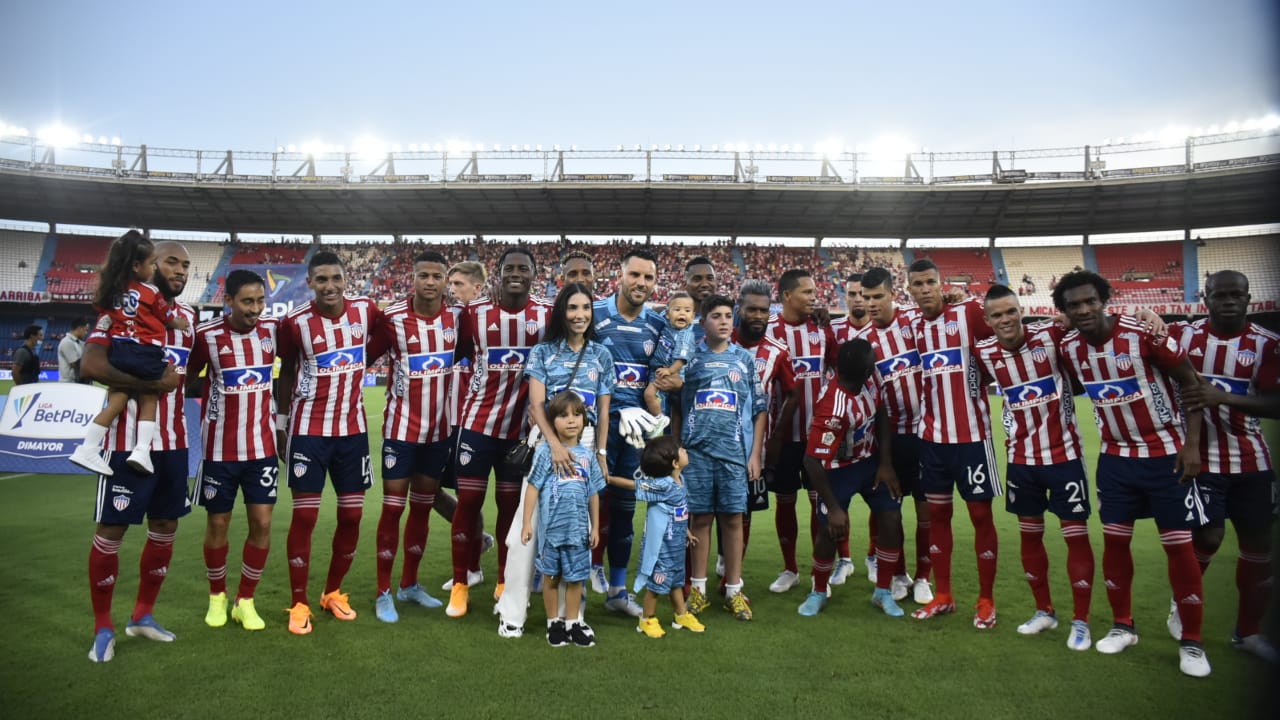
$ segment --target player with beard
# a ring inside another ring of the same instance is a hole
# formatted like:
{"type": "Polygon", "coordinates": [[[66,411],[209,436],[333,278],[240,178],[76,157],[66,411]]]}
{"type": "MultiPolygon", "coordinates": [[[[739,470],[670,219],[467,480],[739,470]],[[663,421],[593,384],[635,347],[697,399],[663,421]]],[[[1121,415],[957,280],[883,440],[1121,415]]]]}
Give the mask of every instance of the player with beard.
{"type": "Polygon", "coordinates": [[[701,322],[701,308],[706,299],[715,292],[717,283],[716,271],[710,260],[704,256],[698,256],[689,260],[685,266],[685,290],[693,300],[696,311],[693,324],[694,341],[695,345],[703,339],[705,332],[701,322]]]}
{"type": "MultiPolygon", "coordinates": [[[[95,623],[95,638],[88,657],[94,662],[109,662],[114,656],[115,634],[110,610],[119,569],[118,551],[129,525],[141,524],[145,514],[148,524],[147,539],[141,554],[138,596],[125,634],[163,642],[174,642],[176,635],[162,627],[151,615],[171,560],[178,519],[190,512],[190,504],[186,495],[188,471],[186,418],[184,410],[185,388],[181,383],[195,336],[191,330],[168,329],[165,336],[165,355],[171,367],[158,382],[143,382],[113,368],[108,361],[109,333],[100,327],[89,336],[81,362],[81,376],[117,388],[161,393],[157,410],[158,435],[152,446],[153,474],[140,476],[125,463],[135,444],[133,434],[137,424],[137,407],[133,400],[112,425],[106,440],[113,477],[99,477],[95,532],[89,556],[89,585],[95,623]]],[[[157,270],[153,283],[172,307],[194,327],[196,311],[177,299],[186,287],[190,261],[187,250],[178,242],[164,241],[155,244],[157,270]]]]}

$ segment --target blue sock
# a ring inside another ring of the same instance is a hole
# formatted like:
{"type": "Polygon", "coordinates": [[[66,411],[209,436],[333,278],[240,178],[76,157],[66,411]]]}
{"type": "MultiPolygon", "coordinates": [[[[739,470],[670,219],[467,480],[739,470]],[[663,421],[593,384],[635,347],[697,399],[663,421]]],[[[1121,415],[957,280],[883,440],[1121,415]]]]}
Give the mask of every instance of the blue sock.
{"type": "Polygon", "coordinates": [[[627,571],[626,567],[619,568],[611,567],[609,569],[609,583],[611,587],[626,587],[627,571]]]}

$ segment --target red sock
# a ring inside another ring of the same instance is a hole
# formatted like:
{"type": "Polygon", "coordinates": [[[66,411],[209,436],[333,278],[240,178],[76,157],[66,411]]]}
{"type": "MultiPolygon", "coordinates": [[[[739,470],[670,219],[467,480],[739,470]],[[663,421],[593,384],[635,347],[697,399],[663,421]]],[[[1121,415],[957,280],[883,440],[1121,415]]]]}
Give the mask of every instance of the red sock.
{"type": "MultiPolygon", "coordinates": [[[[484,550],[483,546],[484,524],[483,512],[477,518],[473,540],[470,544],[468,569],[472,572],[479,572],[481,568],[481,556],[484,550]]],[[[505,537],[502,541],[505,547],[505,537]]]]}
{"type": "MultiPolygon", "coordinates": [[[[605,494],[601,494],[600,498],[598,515],[600,527],[599,532],[599,541],[596,547],[592,549],[591,556],[591,562],[593,566],[599,566],[604,564],[604,558],[607,547],[607,541],[609,530],[609,514],[607,498],[605,494]]],[[[499,538],[497,542],[504,543],[505,538],[499,538]]],[[[689,595],[686,588],[686,596],[689,595]]]]}
{"type": "Polygon", "coordinates": [[[1134,570],[1133,560],[1130,547],[1133,531],[1133,523],[1103,524],[1104,541],[1103,562],[1103,573],[1109,602],[1112,608],[1114,622],[1132,627],[1131,595],[1134,570]]]}
{"type": "Polygon", "coordinates": [[[162,585],[167,574],[168,566],[173,554],[173,544],[176,533],[159,533],[148,531],[140,560],[140,582],[132,619],[136,621],[147,615],[151,614],[162,585]]]}
{"type": "Polygon", "coordinates": [[[241,577],[236,596],[237,600],[241,598],[253,598],[259,581],[266,564],[269,553],[269,547],[259,548],[246,540],[242,553],[242,562],[241,577]]]}
{"type": "Polygon", "coordinates": [[[331,560],[324,590],[325,594],[339,590],[343,581],[353,562],[358,544],[364,497],[363,492],[338,494],[337,523],[333,539],[331,560]]]}
{"type": "Polygon", "coordinates": [[[451,550],[453,569],[453,579],[455,584],[466,584],[472,541],[479,542],[481,538],[475,537],[476,521],[479,516],[484,503],[488,484],[486,479],[470,477],[459,477],[457,502],[451,526],[452,540],[451,550]]]}
{"type": "Polygon", "coordinates": [[[813,557],[812,574],[814,591],[825,593],[828,591],[830,577],[832,573],[834,565],[834,557],[824,558],[820,558],[815,554],[813,557]]]}
{"type": "Polygon", "coordinates": [[[433,493],[419,493],[411,491],[408,495],[409,511],[404,532],[404,555],[400,587],[408,587],[418,584],[418,574],[427,543],[429,531],[429,522],[435,497],[433,493]]]}
{"type": "Polygon", "coordinates": [[[1259,548],[1246,548],[1242,542],[1236,570],[1236,581],[1239,597],[1236,633],[1241,638],[1260,633],[1262,620],[1268,605],[1271,582],[1271,557],[1266,545],[1259,548]]]}
{"type": "Polygon", "coordinates": [[[924,522],[917,522],[916,531],[916,545],[917,551],[915,579],[928,579],[932,571],[932,564],[929,550],[931,541],[931,524],[928,520],[924,522]]]}
{"type": "Polygon", "coordinates": [[[1092,585],[1095,569],[1095,562],[1087,525],[1084,521],[1062,521],[1062,533],[1067,545],[1067,569],[1073,597],[1073,620],[1088,621],[1091,604],[1092,585]]]}
{"type": "Polygon", "coordinates": [[[901,560],[901,548],[892,549],[877,545],[876,550],[876,555],[878,568],[876,585],[877,589],[883,589],[888,590],[891,586],[891,582],[893,575],[892,568],[896,568],[901,560]]]}
{"type": "MultiPolygon", "coordinates": [[[[876,555],[878,533],[879,531],[878,520],[874,512],[869,515],[868,522],[868,530],[869,540],[867,557],[871,557],[876,555]]],[[[841,557],[851,557],[847,554],[848,550],[848,544],[846,539],[844,546],[844,553],[841,557]]]]}
{"type": "Polygon", "coordinates": [[[1203,615],[1203,581],[1192,544],[1191,530],[1160,530],[1161,543],[1167,555],[1169,581],[1182,623],[1182,640],[1200,641],[1203,615]]]}
{"type": "Polygon", "coordinates": [[[991,502],[972,501],[966,503],[975,532],[974,546],[977,562],[981,598],[993,599],[993,589],[997,569],[998,549],[998,538],[992,515],[991,502]]]}
{"type": "Polygon", "coordinates": [[[1043,542],[1044,526],[1043,517],[1019,517],[1020,549],[1022,565],[1026,579],[1031,589],[1037,609],[1049,613],[1054,613],[1048,577],[1048,556],[1043,542]]]}
{"type": "Polygon", "coordinates": [[[903,546],[899,548],[897,555],[897,560],[891,570],[892,577],[907,576],[905,556],[905,538],[900,515],[895,525],[897,525],[898,537],[904,538],[903,546]]]}
{"type": "Polygon", "coordinates": [[[776,504],[775,525],[778,539],[784,562],[784,569],[798,574],[798,566],[796,556],[796,545],[798,538],[798,524],[796,512],[797,495],[793,494],[785,494],[779,493],[775,495],[776,504]]]}
{"type": "Polygon", "coordinates": [[[953,537],[951,525],[953,510],[952,495],[928,495],[931,523],[931,542],[929,546],[929,556],[932,569],[935,575],[938,594],[951,595],[951,558],[953,547],[953,537]]]}
{"type": "MultiPolygon", "coordinates": [[[[496,483],[496,500],[498,508],[497,529],[499,537],[505,538],[513,522],[520,498],[521,484],[516,482],[496,483]]],[[[498,546],[498,583],[505,583],[505,573],[507,554],[507,547],[505,542],[500,542],[498,546]]],[[[477,538],[474,542],[481,545],[481,540],[477,538]]]]}
{"type": "Polygon", "coordinates": [[[114,629],[111,617],[111,608],[115,583],[117,579],[119,563],[118,552],[121,542],[109,540],[95,534],[93,539],[89,556],[89,581],[91,602],[94,614],[95,632],[104,629],[114,629]]]}
{"type": "Polygon", "coordinates": [[[810,501],[809,532],[812,545],[816,545],[817,534],[820,527],[817,512],[819,501],[816,491],[809,491],[808,496],[810,501]]]}
{"type": "Polygon", "coordinates": [[[227,571],[226,564],[229,549],[229,545],[225,545],[219,548],[211,548],[205,544],[203,552],[206,568],[206,573],[210,588],[210,594],[214,595],[226,592],[226,575],[227,571]]]}
{"type": "Polygon", "coordinates": [[[294,492],[293,497],[293,507],[290,525],[287,535],[286,546],[292,599],[292,603],[309,605],[307,593],[312,536],[318,517],[322,494],[316,493],[294,492]]]}
{"type": "Polygon", "coordinates": [[[384,487],[384,494],[375,536],[376,548],[376,590],[378,595],[390,591],[390,580],[399,539],[399,523],[405,507],[407,490],[396,493],[387,491],[384,487]]]}

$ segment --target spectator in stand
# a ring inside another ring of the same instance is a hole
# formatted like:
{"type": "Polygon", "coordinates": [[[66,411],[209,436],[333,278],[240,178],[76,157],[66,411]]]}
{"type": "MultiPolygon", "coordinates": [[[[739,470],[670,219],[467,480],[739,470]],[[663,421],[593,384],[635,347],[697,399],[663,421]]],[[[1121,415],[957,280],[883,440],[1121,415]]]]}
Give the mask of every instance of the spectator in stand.
{"type": "Polygon", "coordinates": [[[44,331],[40,326],[34,324],[27,327],[23,334],[24,343],[13,353],[13,362],[12,377],[15,385],[34,383],[39,380],[39,363],[37,347],[44,341],[44,331]]]}

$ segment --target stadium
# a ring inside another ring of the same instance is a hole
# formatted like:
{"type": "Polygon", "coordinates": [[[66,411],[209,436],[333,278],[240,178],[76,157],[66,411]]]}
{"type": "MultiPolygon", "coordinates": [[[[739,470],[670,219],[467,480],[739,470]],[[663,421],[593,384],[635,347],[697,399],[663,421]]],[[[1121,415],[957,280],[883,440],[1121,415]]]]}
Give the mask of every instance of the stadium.
{"type": "MultiPolygon", "coordinates": [[[[7,129],[0,145],[0,366],[7,368],[28,324],[42,326],[41,379],[57,380],[56,346],[76,318],[92,314],[90,299],[111,241],[128,227],[184,244],[192,261],[182,299],[206,321],[223,313],[227,274],[250,269],[267,280],[267,315],[281,316],[310,299],[306,263],[322,249],[339,253],[351,281],[347,291],[387,305],[410,294],[413,258],[426,248],[493,268],[504,248],[529,246],[538,264],[534,294],[553,299],[560,285],[559,258],[573,249],[593,255],[599,298],[617,290],[617,262],[632,244],[651,244],[660,257],[655,305],[683,286],[685,262],[700,255],[713,261],[720,293],[733,297],[744,279],[775,281],[789,267],[811,270],[822,307],[843,315],[845,277],[877,266],[891,270],[901,291],[907,266],[924,257],[937,263],[944,283],[979,298],[996,282],[1014,288],[1028,318],[1055,315],[1051,293],[1060,276],[1084,268],[1110,280],[1114,312],[1152,311],[1170,321],[1204,317],[1204,279],[1219,270],[1243,270],[1250,280],[1250,320],[1280,329],[1280,133],[1272,123],[1217,134],[1054,149],[882,154],[841,147],[637,146],[598,150],[533,146],[290,147],[242,152],[128,146],[90,137],[43,138],[7,129]]],[[[539,681],[545,672],[571,677],[567,693],[593,708],[627,694],[635,678],[605,667],[669,668],[675,693],[623,703],[617,713],[688,712],[679,690],[706,696],[711,716],[801,715],[840,709],[876,716],[922,717],[948,705],[992,717],[1064,714],[1085,687],[1100,707],[1136,717],[1181,713],[1240,717],[1257,709],[1248,695],[1270,669],[1227,647],[1234,610],[1231,538],[1206,576],[1206,644],[1216,664],[1213,679],[1193,687],[1173,672],[1162,626],[1168,603],[1163,554],[1150,527],[1138,526],[1134,599],[1148,643],[1120,659],[1067,655],[1059,643],[1018,637],[1012,627],[1030,601],[1016,556],[1016,520],[1001,510],[996,518],[1006,542],[997,586],[1005,621],[993,634],[975,635],[963,613],[940,623],[888,622],[865,603],[866,577],[852,578],[818,623],[801,623],[794,610],[799,597],[766,592],[778,558],[766,531],[751,545],[744,572],[758,618],[747,628],[715,616],[706,637],[670,637],[663,649],[638,641],[627,618],[608,617],[594,595],[588,611],[602,640],[592,659],[548,654],[536,639],[500,640],[486,611],[448,622],[440,611],[408,612],[396,627],[372,619],[372,515],[379,491],[370,492],[357,562],[347,583],[366,617],[353,624],[325,622],[305,646],[283,631],[283,614],[270,613],[267,633],[212,632],[199,621],[206,592],[196,511],[183,524],[159,611],[183,641],[163,648],[129,646],[111,666],[117,677],[87,672],[83,558],[93,481],[85,475],[44,475],[37,464],[0,478],[6,498],[0,517],[4,545],[33,547],[23,562],[3,561],[9,657],[0,664],[12,707],[61,717],[123,686],[171,691],[187,683],[220,690],[235,713],[353,715],[433,706],[432,715],[504,715],[512,702],[555,703],[562,692],[539,681]],[[295,705],[281,698],[287,677],[330,666],[341,647],[345,672],[361,681],[335,694],[320,674],[307,681],[314,705],[295,705]],[[951,676],[919,691],[880,682],[886,665],[951,676]],[[496,688],[484,665],[497,656],[528,672],[496,688]],[[244,683],[227,672],[232,663],[268,668],[272,679],[244,683]],[[473,691],[466,707],[432,704],[451,686],[473,691]],[[817,655],[837,658],[818,675],[803,673],[817,655]],[[941,671],[934,646],[947,648],[941,671]]],[[[262,609],[286,606],[284,559],[276,554],[263,577],[262,609]]],[[[432,579],[447,577],[448,533],[437,525],[423,566],[432,579]]],[[[377,457],[383,390],[366,388],[371,441],[377,457]]],[[[854,554],[865,544],[865,507],[854,503],[854,554]]],[[[958,551],[955,574],[962,588],[973,585],[973,563],[958,551]]],[[[1088,463],[1097,456],[1098,430],[1083,422],[1088,463]]],[[[146,712],[147,704],[129,695],[116,698],[119,710],[146,712]]],[[[1095,634],[1108,611],[1100,588],[1094,593],[1095,634]]],[[[272,543],[282,548],[288,516],[277,511],[272,543]]],[[[173,716],[204,716],[210,710],[194,698],[173,716]]],[[[1063,569],[1063,548],[1048,542],[1055,573],[1063,569]]],[[[124,549],[121,568],[130,568],[140,542],[124,549]]],[[[956,522],[957,549],[973,530],[956,522]]],[[[328,495],[318,538],[333,518],[328,495]]]]}

